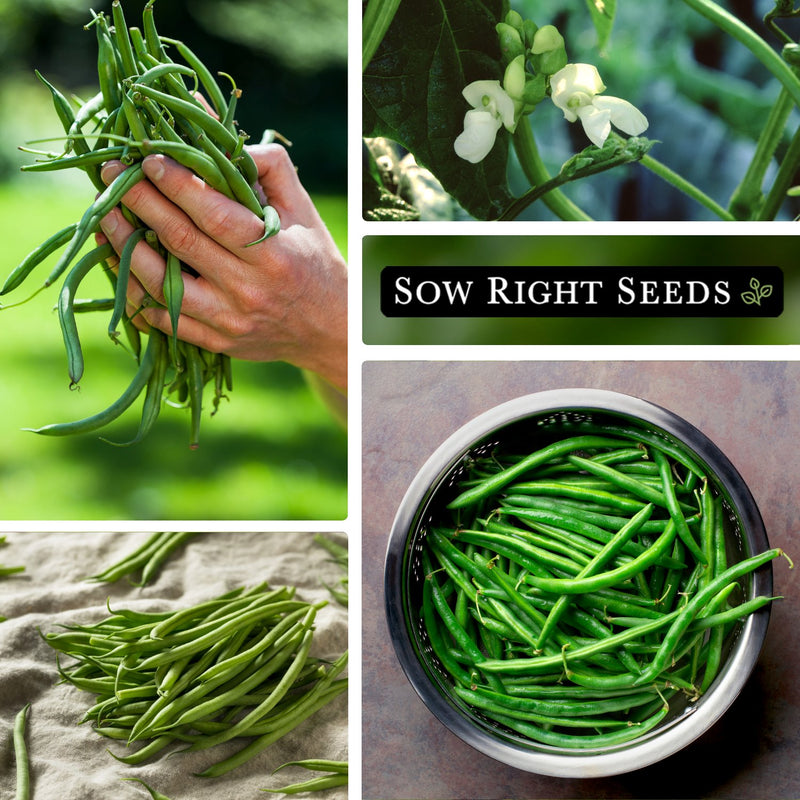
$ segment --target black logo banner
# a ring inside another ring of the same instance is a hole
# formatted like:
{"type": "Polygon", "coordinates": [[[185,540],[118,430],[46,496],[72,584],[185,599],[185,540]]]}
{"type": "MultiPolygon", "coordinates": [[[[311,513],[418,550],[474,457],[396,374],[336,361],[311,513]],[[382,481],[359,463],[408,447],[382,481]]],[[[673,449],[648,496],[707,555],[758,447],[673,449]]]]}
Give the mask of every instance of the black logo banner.
{"type": "Polygon", "coordinates": [[[776,266],[740,267],[695,266],[671,267],[634,266],[630,267],[581,266],[491,267],[480,266],[412,267],[387,266],[381,271],[381,311],[385,317],[768,317],[779,317],[783,310],[783,272],[776,266]]]}

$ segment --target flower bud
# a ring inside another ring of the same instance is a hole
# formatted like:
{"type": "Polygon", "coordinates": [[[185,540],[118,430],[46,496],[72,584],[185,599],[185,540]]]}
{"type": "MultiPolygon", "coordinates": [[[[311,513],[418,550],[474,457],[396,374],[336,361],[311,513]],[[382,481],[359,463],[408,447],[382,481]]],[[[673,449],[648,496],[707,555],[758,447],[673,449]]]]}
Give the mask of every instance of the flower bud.
{"type": "Polygon", "coordinates": [[[520,54],[509,63],[505,71],[503,81],[503,88],[510,97],[515,101],[521,100],[524,92],[526,79],[525,70],[525,60],[524,55],[520,54]]]}
{"type": "Polygon", "coordinates": [[[512,27],[521,34],[523,31],[523,26],[524,24],[522,16],[516,10],[510,9],[505,18],[505,23],[512,27]]]}
{"type": "Polygon", "coordinates": [[[566,66],[567,62],[567,56],[564,39],[555,27],[551,25],[546,25],[538,29],[534,37],[531,50],[533,63],[536,71],[548,75],[552,75],[566,66]]]}
{"type": "Polygon", "coordinates": [[[533,54],[537,55],[560,49],[565,47],[565,43],[563,38],[557,29],[552,25],[545,25],[537,30],[534,36],[531,50],[533,54]]]}
{"type": "Polygon", "coordinates": [[[518,56],[524,54],[525,48],[521,36],[517,29],[506,23],[500,22],[495,27],[498,35],[501,52],[506,63],[511,61],[518,56]]]}

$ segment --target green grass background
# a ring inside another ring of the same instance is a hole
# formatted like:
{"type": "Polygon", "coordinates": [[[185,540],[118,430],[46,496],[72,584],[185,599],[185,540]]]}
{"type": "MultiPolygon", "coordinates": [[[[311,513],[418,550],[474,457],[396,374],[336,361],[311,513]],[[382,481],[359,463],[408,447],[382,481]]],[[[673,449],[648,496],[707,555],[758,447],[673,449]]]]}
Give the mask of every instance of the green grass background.
{"type": "MultiPolygon", "coordinates": [[[[93,434],[63,438],[44,437],[21,429],[81,418],[100,411],[116,399],[129,382],[136,365],[123,348],[112,345],[105,332],[108,314],[84,315],[78,319],[87,367],[79,389],[70,391],[60,330],[53,308],[57,295],[56,285],[20,307],[0,309],[0,516],[1,520],[148,519],[168,520],[343,519],[347,514],[346,433],[310,389],[300,371],[285,364],[233,363],[234,388],[215,416],[210,418],[211,394],[207,394],[199,450],[189,450],[188,410],[166,406],[149,438],[134,447],[114,447],[93,434]]],[[[0,186],[0,281],[32,249],[58,229],[79,218],[92,196],[85,189],[21,180],[0,186]]],[[[314,197],[341,251],[346,253],[346,211],[343,197],[314,197]]],[[[140,401],[102,434],[117,441],[128,441],[136,431],[140,401]]],[[[2,299],[9,303],[27,296],[45,278],[51,259],[17,291],[2,299]]],[[[101,274],[95,277],[94,292],[88,284],[85,296],[108,296],[108,280],[101,274]]]]}

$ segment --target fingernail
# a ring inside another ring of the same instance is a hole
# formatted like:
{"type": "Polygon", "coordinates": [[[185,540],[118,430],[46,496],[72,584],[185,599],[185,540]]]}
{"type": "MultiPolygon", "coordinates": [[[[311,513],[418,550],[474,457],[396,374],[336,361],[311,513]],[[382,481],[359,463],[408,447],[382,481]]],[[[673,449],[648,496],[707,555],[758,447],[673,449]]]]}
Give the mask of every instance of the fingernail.
{"type": "Polygon", "coordinates": [[[101,177],[104,183],[109,184],[123,171],[123,165],[118,162],[108,162],[101,168],[101,177]]]}
{"type": "Polygon", "coordinates": [[[100,220],[100,226],[103,232],[108,236],[114,233],[118,226],[117,214],[112,211],[100,220]]]}
{"type": "Polygon", "coordinates": [[[149,155],[144,160],[142,164],[144,172],[151,181],[156,182],[160,180],[164,173],[164,158],[160,155],[149,155]]]}

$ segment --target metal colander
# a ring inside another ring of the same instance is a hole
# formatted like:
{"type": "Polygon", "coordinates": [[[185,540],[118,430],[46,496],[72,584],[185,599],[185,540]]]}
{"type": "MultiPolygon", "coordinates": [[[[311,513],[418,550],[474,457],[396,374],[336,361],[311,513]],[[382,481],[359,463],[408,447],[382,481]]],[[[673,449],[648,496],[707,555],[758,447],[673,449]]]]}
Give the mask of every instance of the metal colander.
{"type": "MultiPolygon", "coordinates": [[[[695,704],[675,699],[670,714],[656,729],[632,742],[607,749],[573,751],[532,742],[484,717],[452,695],[450,678],[433,653],[420,615],[424,574],[420,556],[429,527],[438,523],[452,524],[452,514],[445,508],[458,492],[457,486],[473,459],[492,454],[525,455],[575,432],[572,428],[581,423],[632,425],[689,448],[706,471],[713,490],[722,497],[729,559],[743,558],[769,548],[763,522],[751,494],[733,465],[705,435],[675,414],[646,401],[613,392],[583,389],[569,389],[530,394],[492,409],[455,432],[427,461],[409,488],[396,514],[387,551],[385,570],[386,613],[392,641],[404,671],[423,702],[454,733],[480,751],[504,763],[533,772],[568,777],[612,775],[642,767],[681,749],[713,724],[732,703],[755,665],[767,629],[769,606],[748,618],[727,640],[723,666],[712,685],[695,704]]],[[[740,580],[743,599],[772,593],[772,569],[767,565],[740,580]]]]}

